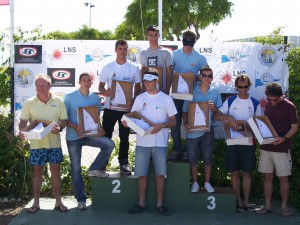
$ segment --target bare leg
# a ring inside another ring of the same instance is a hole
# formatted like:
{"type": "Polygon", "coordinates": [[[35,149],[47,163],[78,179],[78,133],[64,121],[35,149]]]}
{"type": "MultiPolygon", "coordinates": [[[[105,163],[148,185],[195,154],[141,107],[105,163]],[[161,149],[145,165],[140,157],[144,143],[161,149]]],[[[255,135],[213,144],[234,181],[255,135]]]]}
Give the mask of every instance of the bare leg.
{"type": "Polygon", "coordinates": [[[231,181],[233,190],[236,195],[237,201],[238,206],[243,207],[243,204],[240,193],[240,178],[239,171],[235,171],[231,172],[231,181]]]}
{"type": "Polygon", "coordinates": [[[288,176],[281,176],[283,177],[279,177],[280,183],[280,189],[282,201],[281,206],[281,210],[284,211],[288,210],[288,206],[287,206],[289,194],[289,183],[288,176]]]}
{"type": "Polygon", "coordinates": [[[212,165],[205,165],[204,169],[205,175],[205,182],[210,183],[211,173],[212,169],[212,165]]]}
{"type": "Polygon", "coordinates": [[[272,182],[273,178],[273,173],[265,173],[264,176],[264,187],[265,203],[265,207],[267,210],[271,210],[271,199],[273,188],[272,182]]]}
{"type": "Polygon", "coordinates": [[[44,167],[40,165],[33,165],[33,192],[34,198],[33,207],[39,207],[40,190],[41,188],[43,173],[43,169],[44,167]]]}
{"type": "Polygon", "coordinates": [[[143,207],[145,207],[146,203],[146,197],[147,181],[147,176],[141,176],[139,177],[138,178],[138,184],[139,200],[139,205],[143,207]]]}
{"type": "Polygon", "coordinates": [[[198,173],[197,169],[197,165],[195,164],[191,164],[190,168],[191,166],[191,171],[193,182],[197,182],[198,180],[198,176],[197,171],[198,173]]]}
{"type": "Polygon", "coordinates": [[[244,202],[244,206],[247,207],[249,206],[249,201],[251,189],[252,179],[252,177],[250,173],[244,172],[243,175],[243,188],[244,202]]]}
{"type": "Polygon", "coordinates": [[[156,177],[156,181],[157,197],[157,207],[162,206],[163,196],[164,188],[164,184],[165,180],[163,175],[157,175],[156,177]]]}
{"type": "Polygon", "coordinates": [[[60,168],[60,164],[58,163],[56,164],[50,164],[51,178],[51,182],[55,197],[56,201],[55,206],[57,206],[62,205],[61,196],[61,183],[60,168]]]}

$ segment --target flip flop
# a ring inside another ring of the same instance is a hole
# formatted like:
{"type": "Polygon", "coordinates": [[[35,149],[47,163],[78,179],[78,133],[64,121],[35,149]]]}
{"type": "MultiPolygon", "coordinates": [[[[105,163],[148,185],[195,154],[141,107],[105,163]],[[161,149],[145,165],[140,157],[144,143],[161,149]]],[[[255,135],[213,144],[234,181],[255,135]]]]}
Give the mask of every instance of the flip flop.
{"type": "Polygon", "coordinates": [[[38,212],[40,209],[40,207],[37,207],[33,206],[27,209],[27,213],[31,213],[32,214],[38,212]]]}
{"type": "Polygon", "coordinates": [[[236,212],[244,212],[244,208],[242,206],[238,206],[237,204],[236,208],[236,212]]]}
{"type": "Polygon", "coordinates": [[[293,213],[288,209],[284,210],[282,210],[280,211],[282,215],[283,216],[288,217],[292,215],[293,213]]]}
{"type": "Polygon", "coordinates": [[[61,212],[68,212],[69,211],[67,207],[62,204],[57,206],[53,209],[61,212]]]}
{"type": "Polygon", "coordinates": [[[256,213],[260,215],[264,215],[272,212],[271,211],[270,209],[262,208],[257,210],[256,209],[256,213]]]}

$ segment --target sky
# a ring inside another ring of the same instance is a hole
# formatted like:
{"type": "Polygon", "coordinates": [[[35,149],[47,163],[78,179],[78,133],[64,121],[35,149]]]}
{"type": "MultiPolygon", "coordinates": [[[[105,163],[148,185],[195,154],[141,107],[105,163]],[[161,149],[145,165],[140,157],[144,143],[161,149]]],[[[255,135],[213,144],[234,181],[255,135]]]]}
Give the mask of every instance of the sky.
{"type": "MultiPolygon", "coordinates": [[[[99,30],[109,30],[113,31],[124,19],[127,7],[133,0],[33,0],[14,0],[15,10],[15,27],[22,27],[23,30],[30,30],[42,24],[42,33],[58,30],[66,32],[76,31],[84,24],[89,25],[89,15],[90,7],[86,7],[84,3],[89,2],[96,6],[91,9],[91,26],[99,30]]],[[[225,19],[216,26],[210,26],[203,31],[200,31],[201,41],[207,41],[216,40],[221,41],[265,35],[272,33],[272,31],[280,26],[284,26],[283,35],[289,35],[300,36],[299,22],[300,20],[300,0],[230,0],[234,5],[232,16],[225,19]]],[[[10,26],[9,6],[0,6],[0,31],[10,26]]],[[[137,18],[141,17],[137,12],[137,18]]]]}

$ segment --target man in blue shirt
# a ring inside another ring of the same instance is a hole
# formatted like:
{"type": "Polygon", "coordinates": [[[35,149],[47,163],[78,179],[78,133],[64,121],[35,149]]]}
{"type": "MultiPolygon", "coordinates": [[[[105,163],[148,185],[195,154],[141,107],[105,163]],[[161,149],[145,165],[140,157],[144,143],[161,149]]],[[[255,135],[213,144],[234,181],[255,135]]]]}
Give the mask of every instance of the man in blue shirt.
{"type": "MultiPolygon", "coordinates": [[[[214,147],[214,131],[211,126],[210,131],[191,131],[188,122],[188,105],[189,101],[185,101],[183,107],[183,115],[182,119],[187,133],[186,140],[186,146],[190,163],[193,183],[192,185],[191,192],[196,193],[199,191],[198,176],[197,171],[197,167],[200,156],[203,158],[205,179],[204,188],[207,192],[211,193],[215,191],[210,182],[212,168],[214,147]]],[[[206,66],[201,69],[199,79],[200,82],[196,82],[194,88],[193,98],[192,102],[209,102],[209,109],[214,113],[218,111],[218,107],[222,105],[221,95],[217,89],[211,87],[211,82],[213,78],[213,72],[210,67],[206,66]]],[[[211,118],[211,112],[210,115],[211,118]]]]}
{"type": "Polygon", "coordinates": [[[100,98],[89,90],[92,84],[92,77],[87,73],[82,73],[79,77],[79,89],[69,94],[65,95],[64,101],[67,109],[68,119],[66,133],[66,138],[68,150],[71,162],[71,174],[73,190],[76,199],[78,203],[78,209],[82,210],[86,209],[86,201],[87,197],[84,190],[84,184],[81,172],[81,163],[82,147],[87,146],[96,147],[101,149],[99,153],[90,167],[88,173],[89,176],[106,177],[109,175],[101,170],[107,163],[115,145],[113,141],[109,138],[104,136],[105,133],[103,129],[95,136],[89,136],[83,137],[81,133],[80,127],[78,124],[77,115],[77,111],[79,107],[97,106],[99,115],[100,116],[101,109],[100,98]]]}
{"type": "MultiPolygon", "coordinates": [[[[187,30],[183,32],[183,46],[181,49],[174,51],[172,56],[173,60],[173,67],[174,73],[192,73],[197,77],[199,72],[201,68],[208,65],[205,57],[193,48],[193,47],[196,42],[196,35],[192,30],[187,30]]],[[[176,126],[171,128],[171,134],[173,141],[173,145],[172,152],[169,158],[171,160],[181,159],[180,158],[182,155],[185,160],[187,159],[187,153],[183,151],[181,143],[181,134],[180,129],[182,122],[182,107],[185,100],[173,99],[178,113],[176,115],[176,126]]]]}

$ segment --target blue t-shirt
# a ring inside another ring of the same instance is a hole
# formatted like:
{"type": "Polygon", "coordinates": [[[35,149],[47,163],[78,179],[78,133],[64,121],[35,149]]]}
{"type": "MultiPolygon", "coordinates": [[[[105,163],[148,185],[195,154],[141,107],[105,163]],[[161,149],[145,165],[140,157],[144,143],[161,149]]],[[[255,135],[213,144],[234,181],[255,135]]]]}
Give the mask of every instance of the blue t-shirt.
{"type": "MultiPolygon", "coordinates": [[[[64,100],[65,103],[68,116],[68,121],[69,121],[75,125],[78,125],[77,114],[77,110],[79,107],[96,106],[98,107],[98,111],[100,116],[101,109],[101,105],[99,96],[95,94],[90,92],[89,95],[85,96],[81,94],[79,90],[77,90],[73,92],[65,95],[64,100]]],[[[68,126],[66,128],[66,140],[68,141],[80,139],[74,129],[68,126]]]]}
{"type": "MultiPolygon", "coordinates": [[[[200,84],[199,82],[195,82],[193,97],[193,98],[192,102],[205,102],[212,101],[215,107],[219,108],[222,104],[221,96],[218,90],[217,89],[210,86],[208,90],[205,95],[203,95],[200,89],[200,84]]],[[[187,133],[186,136],[188,138],[197,138],[202,136],[206,131],[195,131],[191,133],[187,133]]],[[[183,112],[188,112],[188,104],[190,101],[185,100],[183,106],[183,112]]],[[[210,121],[212,118],[212,114],[210,111],[210,121]]],[[[212,126],[212,121],[211,124],[212,126]]]]}
{"type": "Polygon", "coordinates": [[[172,55],[173,63],[173,69],[175,73],[187,73],[192,72],[197,77],[198,73],[203,66],[207,66],[208,64],[206,58],[201,54],[198,51],[194,50],[189,54],[186,54],[183,50],[183,48],[173,51],[172,55]]]}

